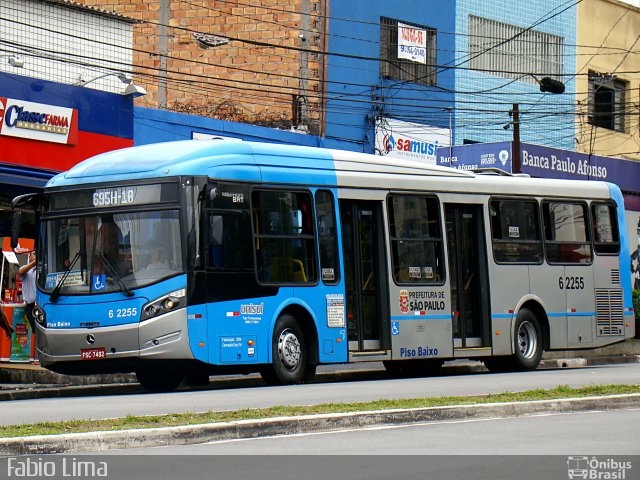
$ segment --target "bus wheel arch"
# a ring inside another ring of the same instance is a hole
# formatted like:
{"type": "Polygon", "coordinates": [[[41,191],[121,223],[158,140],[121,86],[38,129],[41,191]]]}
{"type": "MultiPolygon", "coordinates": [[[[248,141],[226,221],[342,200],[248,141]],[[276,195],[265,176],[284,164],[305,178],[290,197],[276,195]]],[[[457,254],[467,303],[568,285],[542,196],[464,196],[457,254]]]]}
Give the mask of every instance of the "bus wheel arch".
{"type": "Polygon", "coordinates": [[[539,364],[544,350],[549,348],[549,322],[544,307],[538,302],[534,300],[528,300],[521,305],[511,325],[511,334],[512,354],[508,356],[499,356],[489,357],[484,359],[485,366],[491,371],[496,373],[503,372],[534,370],[539,364]]]}
{"type": "MultiPolygon", "coordinates": [[[[531,311],[535,316],[541,329],[542,339],[542,345],[544,350],[548,350],[550,347],[550,329],[549,320],[545,310],[543,306],[538,302],[534,300],[529,300],[522,305],[520,310],[525,308],[531,311]]],[[[515,327],[515,321],[514,324],[515,327]]]]}
{"type": "Polygon", "coordinates": [[[514,354],[512,358],[514,369],[523,371],[536,369],[540,363],[545,343],[545,336],[543,327],[539,317],[534,311],[524,305],[519,311],[516,317],[512,334],[514,354]]]}
{"type": "Polygon", "coordinates": [[[318,357],[317,348],[317,335],[312,318],[306,309],[297,305],[292,305],[285,308],[278,316],[272,332],[271,351],[271,363],[264,365],[260,368],[261,377],[269,384],[291,384],[300,383],[312,379],[314,375],[318,357]]]}

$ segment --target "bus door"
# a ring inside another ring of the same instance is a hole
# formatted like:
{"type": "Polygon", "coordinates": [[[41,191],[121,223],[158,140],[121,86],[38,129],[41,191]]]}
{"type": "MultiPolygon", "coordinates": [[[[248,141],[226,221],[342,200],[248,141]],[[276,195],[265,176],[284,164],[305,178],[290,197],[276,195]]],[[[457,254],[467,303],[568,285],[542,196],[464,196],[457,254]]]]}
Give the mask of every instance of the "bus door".
{"type": "Polygon", "coordinates": [[[387,344],[382,326],[383,318],[388,320],[388,296],[383,228],[382,202],[354,200],[340,200],[345,277],[347,322],[347,333],[350,352],[378,351],[387,344]]]}
{"type": "Polygon", "coordinates": [[[490,346],[490,323],[488,271],[484,229],[483,205],[463,204],[445,204],[446,231],[447,236],[449,276],[451,296],[454,348],[474,348],[490,346]]]}

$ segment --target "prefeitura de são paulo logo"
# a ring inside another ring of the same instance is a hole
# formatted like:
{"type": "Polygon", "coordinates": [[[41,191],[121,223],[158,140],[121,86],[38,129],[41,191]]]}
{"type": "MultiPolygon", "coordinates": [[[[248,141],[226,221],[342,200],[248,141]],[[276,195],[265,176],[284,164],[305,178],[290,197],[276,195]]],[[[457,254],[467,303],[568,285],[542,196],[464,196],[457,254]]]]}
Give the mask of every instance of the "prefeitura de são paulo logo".
{"type": "Polygon", "coordinates": [[[399,297],[400,309],[401,313],[408,313],[409,311],[408,290],[401,290],[400,293],[399,297]]]}

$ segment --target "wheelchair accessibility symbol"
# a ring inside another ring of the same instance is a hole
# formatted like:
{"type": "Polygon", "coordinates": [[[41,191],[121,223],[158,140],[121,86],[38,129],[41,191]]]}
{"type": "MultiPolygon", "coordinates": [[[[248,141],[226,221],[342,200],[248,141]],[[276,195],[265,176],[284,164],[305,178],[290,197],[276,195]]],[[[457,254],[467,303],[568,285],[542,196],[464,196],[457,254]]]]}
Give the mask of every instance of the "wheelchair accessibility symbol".
{"type": "Polygon", "coordinates": [[[100,275],[94,275],[93,278],[93,290],[95,291],[104,290],[106,287],[106,276],[107,275],[104,274],[100,275]]]}
{"type": "Polygon", "coordinates": [[[400,331],[400,327],[399,322],[392,322],[392,335],[396,336],[399,335],[400,331]]]}

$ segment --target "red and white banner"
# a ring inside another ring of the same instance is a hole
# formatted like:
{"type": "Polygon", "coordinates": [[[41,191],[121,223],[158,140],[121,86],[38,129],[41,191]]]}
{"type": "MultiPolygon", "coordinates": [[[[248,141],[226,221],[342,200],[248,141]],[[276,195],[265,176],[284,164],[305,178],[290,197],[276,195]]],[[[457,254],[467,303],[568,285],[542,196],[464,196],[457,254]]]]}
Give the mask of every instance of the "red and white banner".
{"type": "Polygon", "coordinates": [[[426,64],[426,30],[410,26],[402,23],[398,23],[398,59],[405,59],[424,64],[426,64]]]}

